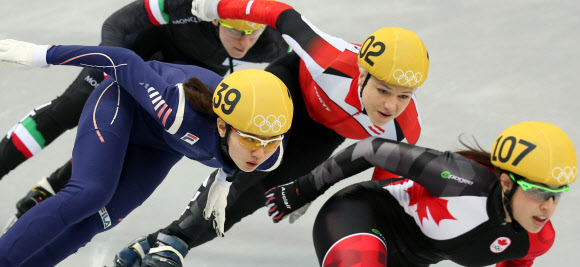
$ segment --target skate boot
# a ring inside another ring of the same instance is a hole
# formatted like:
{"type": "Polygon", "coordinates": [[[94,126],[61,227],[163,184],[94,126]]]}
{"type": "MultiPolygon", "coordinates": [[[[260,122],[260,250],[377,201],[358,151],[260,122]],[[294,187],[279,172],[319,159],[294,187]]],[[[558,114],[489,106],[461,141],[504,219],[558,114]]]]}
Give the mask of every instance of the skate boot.
{"type": "Polygon", "coordinates": [[[115,255],[114,262],[114,267],[140,267],[142,259],[145,255],[149,253],[150,247],[149,243],[147,241],[146,237],[141,237],[136,240],[131,243],[131,244],[115,255]]]}
{"type": "Polygon", "coordinates": [[[16,207],[17,209],[16,218],[20,218],[26,212],[39,203],[54,195],[55,194],[51,186],[47,180],[47,178],[43,178],[26,196],[17,202],[16,207]]]}
{"type": "Polygon", "coordinates": [[[144,256],[142,262],[141,267],[182,267],[183,265],[184,258],[188,252],[188,245],[184,241],[177,237],[160,233],[158,235],[156,244],[151,248],[148,254],[144,256]]]}
{"type": "Polygon", "coordinates": [[[9,230],[16,221],[25,213],[33,207],[39,203],[54,195],[55,194],[51,186],[46,177],[41,179],[37,185],[23,198],[18,201],[16,205],[17,211],[16,213],[10,220],[6,225],[3,230],[0,234],[0,237],[9,230]]]}

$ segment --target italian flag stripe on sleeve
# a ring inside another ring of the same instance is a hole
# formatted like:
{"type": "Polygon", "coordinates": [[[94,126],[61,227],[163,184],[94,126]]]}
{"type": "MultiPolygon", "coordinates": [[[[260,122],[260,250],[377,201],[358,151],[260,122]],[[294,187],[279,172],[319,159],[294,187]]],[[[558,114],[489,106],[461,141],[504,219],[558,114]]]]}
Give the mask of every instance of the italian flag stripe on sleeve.
{"type": "Polygon", "coordinates": [[[31,157],[40,151],[45,147],[46,142],[44,138],[41,133],[37,130],[36,126],[36,122],[30,117],[21,122],[12,133],[11,137],[16,148],[27,158],[31,157]]]}
{"type": "Polygon", "coordinates": [[[167,24],[169,20],[168,16],[167,14],[163,12],[165,0],[145,0],[145,8],[148,14],[148,16],[153,25],[157,26],[167,24]]]}

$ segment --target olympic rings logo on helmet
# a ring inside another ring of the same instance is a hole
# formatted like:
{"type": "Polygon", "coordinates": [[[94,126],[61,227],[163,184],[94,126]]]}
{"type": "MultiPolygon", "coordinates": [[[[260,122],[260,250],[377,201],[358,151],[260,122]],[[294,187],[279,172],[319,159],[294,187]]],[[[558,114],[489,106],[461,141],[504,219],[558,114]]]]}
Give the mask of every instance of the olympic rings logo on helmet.
{"type": "Polygon", "coordinates": [[[246,25],[250,27],[255,30],[261,29],[264,25],[262,24],[256,23],[254,22],[246,21],[246,25]]]}
{"type": "Polygon", "coordinates": [[[270,115],[266,117],[265,117],[261,115],[258,115],[254,117],[254,125],[258,127],[262,132],[266,133],[270,131],[275,132],[273,133],[278,133],[286,123],[286,118],[283,114],[277,117],[274,115],[270,115]]]}
{"type": "Polygon", "coordinates": [[[552,177],[558,181],[558,183],[563,184],[569,184],[571,180],[575,180],[577,170],[575,166],[571,167],[567,166],[563,168],[559,167],[554,167],[552,171],[552,177]]]}
{"type": "Polygon", "coordinates": [[[407,85],[413,86],[415,85],[422,80],[422,74],[419,72],[415,73],[411,70],[406,71],[406,72],[401,69],[398,69],[393,72],[393,78],[397,80],[397,81],[400,85],[404,85],[409,84],[407,85]]]}

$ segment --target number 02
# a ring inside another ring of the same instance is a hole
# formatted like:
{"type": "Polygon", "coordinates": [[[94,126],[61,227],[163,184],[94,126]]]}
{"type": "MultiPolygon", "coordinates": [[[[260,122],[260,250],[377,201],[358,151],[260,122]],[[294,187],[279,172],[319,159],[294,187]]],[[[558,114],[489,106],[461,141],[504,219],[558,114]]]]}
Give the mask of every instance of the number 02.
{"type": "Polygon", "coordinates": [[[374,62],[369,58],[371,57],[377,57],[381,55],[385,50],[386,46],[383,42],[374,42],[375,40],[375,36],[370,36],[363,44],[361,48],[361,53],[360,51],[359,57],[364,59],[370,66],[374,66],[374,62]],[[374,48],[378,46],[380,48],[376,51],[369,51],[369,50],[371,46],[374,48]]]}

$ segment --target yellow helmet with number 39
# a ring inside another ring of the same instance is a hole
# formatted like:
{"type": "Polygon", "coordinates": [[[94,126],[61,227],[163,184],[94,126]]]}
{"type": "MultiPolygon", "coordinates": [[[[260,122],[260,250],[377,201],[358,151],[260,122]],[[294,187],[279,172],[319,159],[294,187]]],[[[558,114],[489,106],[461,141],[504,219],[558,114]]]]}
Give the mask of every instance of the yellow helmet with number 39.
{"type": "Polygon", "coordinates": [[[364,42],[359,53],[358,61],[364,69],[368,71],[374,77],[389,84],[398,85],[406,87],[417,87],[423,84],[427,77],[429,66],[429,57],[425,46],[419,37],[413,32],[402,28],[392,27],[383,27],[369,36],[364,42]]]}
{"type": "Polygon", "coordinates": [[[214,92],[212,100],[214,112],[226,122],[238,130],[249,134],[271,136],[280,135],[288,131],[291,125],[293,116],[293,104],[290,93],[285,84],[276,76],[266,71],[251,69],[247,69],[234,72],[222,80],[214,92]]]}
{"type": "Polygon", "coordinates": [[[565,133],[555,125],[548,123],[536,121],[530,121],[516,124],[509,127],[501,132],[494,142],[492,148],[491,161],[493,165],[502,169],[524,177],[532,181],[549,185],[566,185],[575,181],[578,175],[576,152],[571,141],[565,133]]]}

